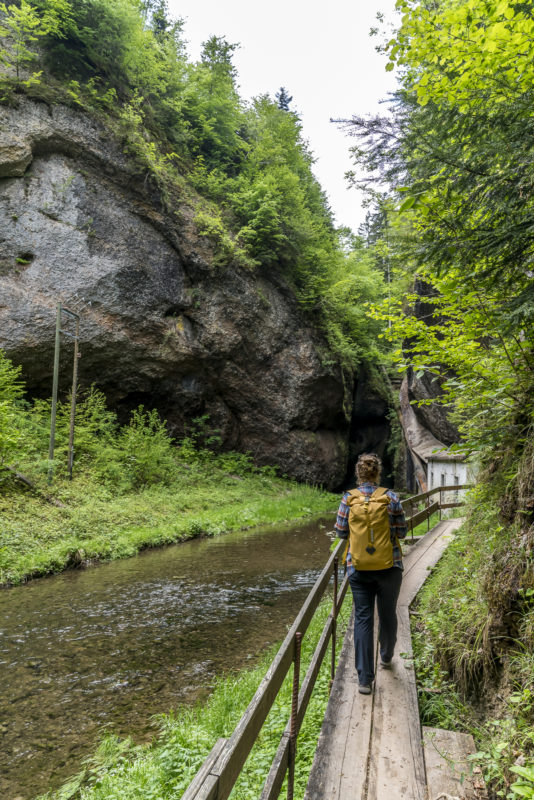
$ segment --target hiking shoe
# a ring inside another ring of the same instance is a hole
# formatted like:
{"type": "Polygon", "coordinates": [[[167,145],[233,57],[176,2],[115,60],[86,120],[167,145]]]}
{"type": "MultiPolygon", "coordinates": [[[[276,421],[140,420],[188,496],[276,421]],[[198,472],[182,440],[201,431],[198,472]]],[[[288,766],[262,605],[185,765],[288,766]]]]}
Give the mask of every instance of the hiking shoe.
{"type": "Polygon", "coordinates": [[[358,690],[360,694],[364,694],[367,695],[371,694],[372,690],[372,685],[370,684],[360,684],[358,690]]]}
{"type": "Polygon", "coordinates": [[[381,657],[380,666],[384,669],[391,669],[392,667],[392,659],[386,660],[382,658],[381,657]]]}

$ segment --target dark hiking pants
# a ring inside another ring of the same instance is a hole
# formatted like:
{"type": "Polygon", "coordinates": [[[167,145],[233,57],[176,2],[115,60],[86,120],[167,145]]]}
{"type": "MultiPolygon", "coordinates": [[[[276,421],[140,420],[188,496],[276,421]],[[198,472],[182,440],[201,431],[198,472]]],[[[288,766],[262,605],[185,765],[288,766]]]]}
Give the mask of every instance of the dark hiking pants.
{"type": "Polygon", "coordinates": [[[375,677],[374,660],[374,606],[376,598],[378,612],[380,653],[382,659],[388,661],[392,658],[397,637],[397,622],[396,607],[402,579],[402,570],[396,566],[388,569],[372,571],[353,571],[349,578],[355,606],[354,631],[355,663],[360,685],[371,684],[375,677]]]}

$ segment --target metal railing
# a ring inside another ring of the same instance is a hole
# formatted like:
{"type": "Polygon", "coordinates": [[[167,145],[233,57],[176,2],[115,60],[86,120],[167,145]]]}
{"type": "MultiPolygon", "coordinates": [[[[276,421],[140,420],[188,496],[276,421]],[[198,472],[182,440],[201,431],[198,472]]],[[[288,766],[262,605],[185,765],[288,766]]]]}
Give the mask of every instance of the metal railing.
{"type": "MultiPolygon", "coordinates": [[[[291,714],[260,796],[260,800],[277,800],[286,774],[288,774],[288,800],[293,798],[294,775],[297,737],[321,667],[331,640],[330,687],[334,679],[336,667],[336,632],[338,615],[348,587],[347,574],[338,587],[339,560],[346,543],[340,540],[315,583],[249,705],[229,739],[219,739],[180,800],[227,800],[248,756],[276,699],[289,670],[293,665],[293,676],[291,714]],[[304,679],[300,683],[300,662],[301,642],[333,576],[332,610],[325,624],[304,679]]],[[[461,502],[442,504],[443,493],[469,488],[468,485],[439,487],[402,501],[403,508],[411,513],[406,520],[413,537],[413,529],[439,509],[461,506],[461,502]],[[437,492],[441,495],[437,502],[428,502],[437,492]],[[414,511],[422,503],[426,504],[423,509],[414,511]]]]}

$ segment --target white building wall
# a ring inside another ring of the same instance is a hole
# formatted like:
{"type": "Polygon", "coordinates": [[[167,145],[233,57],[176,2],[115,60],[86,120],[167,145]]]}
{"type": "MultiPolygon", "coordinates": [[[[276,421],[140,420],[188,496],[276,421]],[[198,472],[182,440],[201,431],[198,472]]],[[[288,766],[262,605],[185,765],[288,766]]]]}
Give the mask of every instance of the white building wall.
{"type": "MultiPolygon", "coordinates": [[[[453,486],[467,484],[473,482],[472,465],[467,462],[447,459],[440,459],[438,455],[435,459],[429,459],[427,467],[428,473],[427,477],[428,481],[428,488],[431,489],[443,486],[453,486]]],[[[433,500],[441,499],[442,503],[462,502],[465,492],[461,490],[457,491],[451,491],[438,495],[433,496],[433,500]]],[[[452,512],[445,510],[444,515],[452,512]]]]}
{"type": "Polygon", "coordinates": [[[430,490],[439,486],[450,486],[468,483],[468,466],[466,462],[453,461],[436,458],[428,461],[428,486],[430,490]]]}

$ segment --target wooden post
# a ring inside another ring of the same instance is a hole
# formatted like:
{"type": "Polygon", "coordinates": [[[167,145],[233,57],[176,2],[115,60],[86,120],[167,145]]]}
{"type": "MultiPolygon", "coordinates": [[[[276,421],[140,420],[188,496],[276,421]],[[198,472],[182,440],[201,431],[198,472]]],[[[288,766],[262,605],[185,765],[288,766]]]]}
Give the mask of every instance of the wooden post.
{"type": "Polygon", "coordinates": [[[338,587],[338,558],[337,555],[334,559],[333,588],[333,599],[332,622],[332,637],[331,660],[331,675],[329,683],[329,691],[330,693],[334,681],[336,668],[336,641],[337,619],[338,587]]]}
{"type": "Polygon", "coordinates": [[[298,702],[299,688],[300,657],[302,633],[296,631],[295,636],[295,644],[294,665],[292,695],[292,701],[290,727],[289,751],[288,758],[288,777],[287,800],[293,800],[294,794],[294,782],[296,751],[298,702]]]}
{"type": "Polygon", "coordinates": [[[73,445],[74,439],[75,413],[76,409],[77,378],[78,374],[78,364],[79,354],[78,350],[79,334],[79,326],[80,320],[77,314],[75,320],[74,354],[72,386],[71,393],[71,407],[68,452],[68,467],[69,479],[72,480],[74,449],[73,445]]]}
{"type": "Polygon", "coordinates": [[[54,357],[52,398],[50,435],[49,444],[49,456],[48,483],[52,483],[54,450],[55,446],[56,415],[57,411],[58,378],[59,372],[60,342],[61,318],[62,306],[59,302],[57,306],[54,357]]]}

